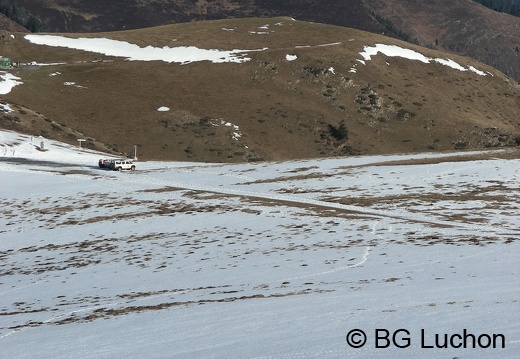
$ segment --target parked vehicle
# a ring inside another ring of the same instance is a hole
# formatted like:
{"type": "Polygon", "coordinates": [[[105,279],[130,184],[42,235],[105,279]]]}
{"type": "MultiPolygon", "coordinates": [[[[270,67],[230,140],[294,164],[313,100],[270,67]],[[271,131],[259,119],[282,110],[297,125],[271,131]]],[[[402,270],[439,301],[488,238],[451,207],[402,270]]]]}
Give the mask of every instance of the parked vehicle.
{"type": "Polygon", "coordinates": [[[119,171],[124,170],[135,170],[135,165],[132,160],[124,159],[118,159],[111,161],[109,167],[110,169],[119,171]]]}
{"type": "Polygon", "coordinates": [[[102,168],[109,167],[110,161],[112,160],[108,159],[99,159],[98,164],[99,167],[102,168]]]}
{"type": "Polygon", "coordinates": [[[126,159],[100,159],[98,162],[99,167],[102,168],[108,168],[112,170],[118,170],[116,171],[127,170],[135,170],[135,165],[132,160],[126,159]]]}

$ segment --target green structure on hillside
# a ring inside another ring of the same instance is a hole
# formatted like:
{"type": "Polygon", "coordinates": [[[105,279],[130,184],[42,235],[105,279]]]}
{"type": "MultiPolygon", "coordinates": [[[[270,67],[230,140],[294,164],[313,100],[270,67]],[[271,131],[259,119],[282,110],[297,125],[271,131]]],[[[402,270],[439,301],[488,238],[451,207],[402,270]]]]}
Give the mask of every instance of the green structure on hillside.
{"type": "Polygon", "coordinates": [[[8,68],[12,67],[12,63],[11,59],[5,57],[1,57],[0,55],[0,68],[8,68]]]}

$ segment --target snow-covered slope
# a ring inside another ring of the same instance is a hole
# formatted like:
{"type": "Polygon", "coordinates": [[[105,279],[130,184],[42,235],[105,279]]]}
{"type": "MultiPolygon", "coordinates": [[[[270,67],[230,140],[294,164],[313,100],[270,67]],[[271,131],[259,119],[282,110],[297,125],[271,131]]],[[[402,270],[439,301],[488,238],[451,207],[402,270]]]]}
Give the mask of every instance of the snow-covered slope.
{"type": "Polygon", "coordinates": [[[520,350],[519,303],[520,292],[519,195],[520,161],[494,158],[462,161],[457,153],[367,157],[234,165],[158,162],[138,163],[138,171],[117,173],[97,168],[97,161],[102,155],[52,141],[0,131],[0,357],[7,358],[397,358],[406,357],[515,358],[520,350]],[[351,348],[345,337],[355,329],[363,330],[368,338],[363,348],[351,348]],[[463,336],[464,330],[476,338],[476,348],[468,337],[465,349],[454,336],[449,348],[435,348],[444,343],[444,334],[463,336]],[[393,332],[402,329],[386,349],[383,329],[393,332]],[[493,346],[486,343],[487,338],[496,339],[493,346]],[[39,151],[42,140],[47,151],[39,151]]]}

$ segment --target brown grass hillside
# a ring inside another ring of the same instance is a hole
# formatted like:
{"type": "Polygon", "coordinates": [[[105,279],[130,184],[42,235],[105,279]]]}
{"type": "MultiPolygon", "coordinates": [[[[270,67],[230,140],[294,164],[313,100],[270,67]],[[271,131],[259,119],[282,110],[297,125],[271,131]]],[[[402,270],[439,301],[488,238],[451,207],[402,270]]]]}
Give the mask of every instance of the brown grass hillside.
{"type": "Polygon", "coordinates": [[[16,0],[16,6],[25,9],[43,21],[47,32],[100,32],[128,30],[185,22],[236,18],[289,16],[299,20],[342,26],[398,38],[423,46],[471,57],[498,69],[518,82],[520,81],[520,18],[491,10],[472,0],[432,0],[428,1],[406,0],[215,0],[208,1],[176,0],[101,0],[79,1],[47,0],[16,0]]]}
{"type": "MultiPolygon", "coordinates": [[[[467,58],[439,52],[375,34],[334,26],[295,21],[284,18],[262,19],[254,18],[187,23],[139,30],[92,34],[66,34],[67,37],[103,37],[122,40],[142,46],[193,46],[210,49],[269,49],[262,51],[248,52],[249,62],[214,64],[207,61],[182,65],[157,61],[131,61],[78,50],[34,45],[18,34],[2,48],[3,55],[24,62],[61,63],[53,66],[25,66],[13,71],[25,83],[14,88],[2,101],[31,109],[52,123],[78,131],[90,140],[87,146],[103,143],[118,152],[132,153],[134,144],[139,144],[140,159],[159,159],[238,162],[263,159],[276,160],[359,154],[372,154],[516,146],[520,139],[520,90],[518,84],[491,67],[467,58]],[[428,64],[379,54],[363,65],[358,61],[365,45],[392,44],[413,49],[429,57],[449,58],[464,66],[471,65],[489,74],[481,77],[470,70],[463,72],[438,64],[428,64]],[[242,136],[237,140],[233,138],[234,127],[224,126],[223,121],[237,125],[242,136]],[[287,54],[298,56],[294,61],[286,61],[287,54]],[[170,107],[168,112],[156,111],[161,106],[170,107]],[[71,81],[80,86],[65,86],[71,81]],[[338,134],[343,127],[348,133],[338,134]]],[[[57,128],[45,129],[42,135],[76,142],[57,128]]],[[[33,125],[36,132],[41,131],[35,121],[33,125]]]]}

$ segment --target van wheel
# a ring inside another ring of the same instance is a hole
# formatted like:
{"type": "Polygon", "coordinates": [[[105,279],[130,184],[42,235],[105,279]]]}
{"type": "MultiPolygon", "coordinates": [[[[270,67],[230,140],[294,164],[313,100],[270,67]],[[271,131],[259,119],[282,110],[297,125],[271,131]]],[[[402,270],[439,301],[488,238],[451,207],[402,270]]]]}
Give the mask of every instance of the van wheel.
{"type": "Polygon", "coordinates": [[[117,171],[121,171],[122,169],[122,167],[117,167],[117,171]]]}
{"type": "Polygon", "coordinates": [[[134,171],[135,170],[135,166],[131,166],[131,170],[134,171]]]}

